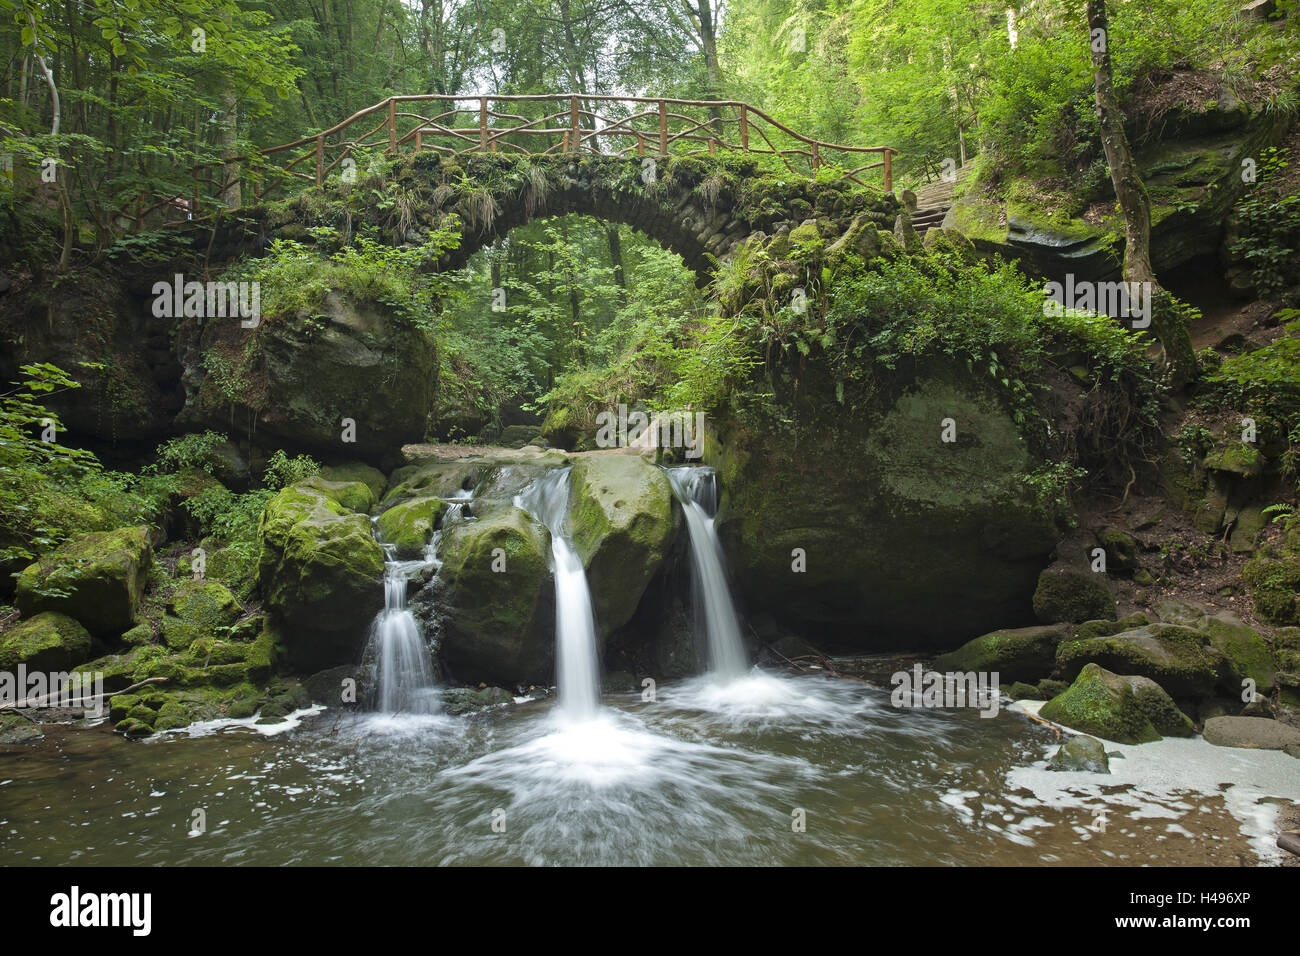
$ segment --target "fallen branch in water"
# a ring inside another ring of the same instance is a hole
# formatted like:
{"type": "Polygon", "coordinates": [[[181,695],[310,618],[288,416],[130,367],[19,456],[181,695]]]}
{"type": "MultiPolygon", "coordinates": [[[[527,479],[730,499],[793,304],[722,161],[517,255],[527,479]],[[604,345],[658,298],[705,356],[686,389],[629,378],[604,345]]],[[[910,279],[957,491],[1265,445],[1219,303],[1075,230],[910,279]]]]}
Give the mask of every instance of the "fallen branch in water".
{"type": "Polygon", "coordinates": [[[166,677],[155,677],[146,679],[131,685],[124,689],[113,691],[103,691],[99,693],[75,698],[65,701],[49,702],[55,694],[47,694],[7,704],[0,705],[0,711],[17,710],[25,708],[60,707],[74,707],[80,702],[97,700],[102,697],[111,697],[132,692],[147,685],[154,684],[166,681],[166,677]]]}

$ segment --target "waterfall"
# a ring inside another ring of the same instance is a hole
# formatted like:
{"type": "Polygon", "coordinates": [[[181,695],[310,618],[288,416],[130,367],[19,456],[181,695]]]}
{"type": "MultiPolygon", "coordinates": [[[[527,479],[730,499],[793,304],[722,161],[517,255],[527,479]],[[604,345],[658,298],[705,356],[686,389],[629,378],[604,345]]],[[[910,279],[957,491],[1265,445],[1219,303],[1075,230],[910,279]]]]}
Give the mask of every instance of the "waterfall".
{"type": "Polygon", "coordinates": [[[570,467],[547,472],[514,499],[515,505],[531,514],[547,528],[551,536],[556,605],[556,627],[557,681],[560,709],[568,717],[582,719],[594,717],[599,709],[600,688],[597,647],[591,599],[583,564],[569,537],[568,524],[570,467]]]}
{"type": "MultiPolygon", "coordinates": [[[[413,574],[430,560],[400,561],[394,559],[392,546],[380,542],[385,552],[385,607],[376,617],[372,626],[370,639],[374,651],[378,709],[385,713],[431,714],[441,709],[434,683],[430,653],[419,625],[407,606],[408,582],[413,574]]],[[[426,554],[432,556],[432,544],[426,554]]]]}
{"type": "Polygon", "coordinates": [[[726,680],[743,675],[747,669],[747,657],[726,579],[724,558],[714,524],[717,507],[716,475],[712,468],[701,466],[683,466],[666,469],[674,492],[681,504],[685,515],[691,545],[696,635],[704,633],[708,651],[710,672],[726,680]]]}

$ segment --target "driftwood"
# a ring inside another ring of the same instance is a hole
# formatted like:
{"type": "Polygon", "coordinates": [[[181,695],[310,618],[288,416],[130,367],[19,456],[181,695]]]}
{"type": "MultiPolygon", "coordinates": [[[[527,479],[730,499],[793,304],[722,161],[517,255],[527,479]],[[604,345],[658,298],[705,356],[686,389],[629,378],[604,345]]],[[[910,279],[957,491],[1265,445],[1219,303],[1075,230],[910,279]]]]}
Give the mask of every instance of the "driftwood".
{"type": "Polygon", "coordinates": [[[164,682],[167,678],[163,677],[155,677],[146,679],[131,685],[124,689],[113,691],[103,691],[99,693],[79,697],[66,701],[50,701],[56,695],[52,694],[28,698],[21,701],[0,705],[0,712],[28,708],[55,707],[73,707],[83,702],[96,700],[102,697],[110,697],[128,693],[148,685],[164,682]]]}
{"type": "Polygon", "coordinates": [[[1283,831],[1277,837],[1276,844],[1278,847],[1291,853],[1300,856],[1300,831],[1293,832],[1283,831]]]}

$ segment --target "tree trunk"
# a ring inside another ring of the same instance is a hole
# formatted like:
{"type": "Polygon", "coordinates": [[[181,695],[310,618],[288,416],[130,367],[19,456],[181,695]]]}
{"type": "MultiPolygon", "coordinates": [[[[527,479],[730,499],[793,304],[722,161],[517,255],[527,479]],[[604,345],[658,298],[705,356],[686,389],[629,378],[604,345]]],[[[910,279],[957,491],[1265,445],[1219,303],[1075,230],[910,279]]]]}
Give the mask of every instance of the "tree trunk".
{"type": "Polygon", "coordinates": [[[1186,326],[1171,296],[1160,287],[1151,264],[1150,249],[1150,201],[1133,156],[1124,127],[1124,115],[1115,96],[1109,45],[1109,26],[1105,0],[1088,0],[1086,10],[1094,70],[1094,91],[1101,138],[1116,195],[1125,221],[1125,239],[1123,278],[1126,283],[1145,283],[1150,288],[1151,330],[1160,343],[1173,387],[1182,387],[1195,372],[1194,354],[1186,326]]]}

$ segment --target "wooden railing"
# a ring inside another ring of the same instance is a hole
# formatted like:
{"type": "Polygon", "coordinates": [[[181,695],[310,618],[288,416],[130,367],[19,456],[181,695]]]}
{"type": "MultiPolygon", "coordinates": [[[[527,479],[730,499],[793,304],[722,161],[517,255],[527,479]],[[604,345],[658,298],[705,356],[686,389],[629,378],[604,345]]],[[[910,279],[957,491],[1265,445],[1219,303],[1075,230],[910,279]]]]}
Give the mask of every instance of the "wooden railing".
{"type": "Polygon", "coordinates": [[[881,168],[884,189],[892,192],[891,147],[842,145],[820,141],[796,132],[761,110],[742,102],[571,94],[462,97],[432,94],[396,96],[360,111],[328,130],[261,151],[261,167],[255,171],[254,194],[260,200],[295,179],[318,185],[335,171],[346,172],[349,158],[355,163],[378,151],[395,153],[402,149],[429,150],[452,155],[471,153],[518,153],[532,155],[592,154],[610,156],[717,155],[731,151],[778,158],[794,175],[816,175],[824,169],[865,186],[859,174],[881,168]],[[863,164],[864,154],[880,156],[877,161],[863,164]]]}

